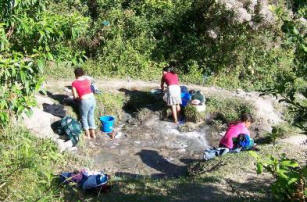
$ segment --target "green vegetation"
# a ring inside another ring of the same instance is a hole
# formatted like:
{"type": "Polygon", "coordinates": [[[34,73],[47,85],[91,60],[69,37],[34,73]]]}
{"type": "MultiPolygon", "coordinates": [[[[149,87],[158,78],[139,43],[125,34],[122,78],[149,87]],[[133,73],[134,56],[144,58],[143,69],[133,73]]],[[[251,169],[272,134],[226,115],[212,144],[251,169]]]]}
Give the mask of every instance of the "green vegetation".
{"type": "MultiPolygon", "coordinates": [[[[0,153],[0,200],[15,201],[24,200],[31,201],[42,200],[46,201],[65,200],[65,194],[55,186],[53,174],[57,165],[63,165],[67,160],[56,149],[52,142],[34,139],[28,132],[18,128],[11,128],[10,119],[18,118],[22,113],[30,114],[30,107],[35,105],[33,94],[40,89],[44,77],[56,78],[68,76],[75,65],[82,65],[89,74],[97,76],[113,76],[147,79],[159,79],[161,72],[161,68],[172,60],[179,61],[178,71],[182,81],[231,88],[255,89],[282,96],[294,115],[292,123],[307,132],[307,85],[306,78],[307,72],[306,24],[306,2],[298,0],[269,1],[271,5],[258,4],[250,11],[251,1],[237,2],[250,15],[229,9],[222,1],[206,0],[137,0],[133,1],[121,0],[65,0],[61,1],[55,0],[46,1],[36,0],[1,0],[0,5],[0,153]],[[264,12],[272,11],[275,18],[269,18],[264,12]]],[[[119,181],[116,185],[123,186],[113,193],[123,193],[114,198],[132,200],[142,198],[156,200],[178,199],[183,197],[183,189],[179,186],[186,187],[190,178],[181,180],[150,181],[119,181]],[[156,196],[157,191],[162,192],[162,196],[156,196]]],[[[306,166],[301,168],[284,157],[271,157],[271,161],[260,164],[277,180],[273,185],[273,192],[276,198],[294,198],[285,192],[294,192],[291,186],[307,180],[297,175],[302,171],[306,172],[306,166]],[[279,187],[288,184],[286,190],[279,187]]],[[[157,103],[152,97],[147,100],[139,99],[148,92],[126,92],[130,99],[124,102],[123,95],[114,96],[108,93],[98,97],[99,104],[97,113],[108,113],[120,117],[118,109],[122,107],[136,113],[157,103]]],[[[208,112],[217,114],[224,122],[238,119],[240,112],[252,112],[249,105],[238,100],[219,100],[211,97],[208,101],[208,112]]],[[[282,132],[277,129],[273,133],[273,141],[282,132]]],[[[245,154],[239,154],[242,158],[251,163],[245,154]]],[[[230,155],[222,158],[233,163],[230,155]]],[[[198,178],[193,185],[205,178],[198,178]]],[[[232,168],[222,170],[232,172],[232,168]]]]}
{"type": "MultiPolygon", "coordinates": [[[[267,21],[260,11],[269,12],[268,5],[258,4],[251,18],[245,22],[239,19],[245,14],[227,9],[224,4],[211,0],[203,1],[199,0],[187,1],[158,1],[154,0],[142,1],[81,1],[77,0],[53,1],[44,2],[38,1],[14,1],[6,0],[1,3],[0,8],[4,11],[2,15],[1,47],[16,51],[24,51],[27,55],[38,54],[43,58],[61,65],[47,65],[49,76],[56,76],[55,71],[65,72],[74,64],[81,64],[90,74],[98,76],[116,76],[149,79],[159,79],[161,68],[171,60],[177,60],[179,64],[178,69],[183,81],[202,84],[206,83],[235,88],[258,89],[273,85],[278,77],[291,72],[290,66],[296,61],[296,48],[292,46],[280,46],[288,39],[282,22],[282,16],[278,15],[276,20],[267,21]]],[[[251,3],[245,3],[244,8],[249,7],[251,3]]],[[[277,5],[285,5],[284,0],[277,5]]],[[[304,12],[300,10],[301,16],[304,16],[304,12]]],[[[302,37],[300,43],[305,43],[302,37]]],[[[276,7],[271,6],[271,11],[276,7]]]]}
{"type": "Polygon", "coordinates": [[[57,187],[55,172],[58,165],[66,165],[67,163],[64,158],[64,155],[58,153],[56,146],[52,141],[37,139],[31,136],[28,131],[21,128],[6,127],[8,128],[1,132],[0,141],[0,153],[1,157],[0,162],[0,200],[9,201],[37,201],[35,200],[52,201],[59,194],[59,190],[57,187]]]}
{"type": "Polygon", "coordinates": [[[205,113],[198,112],[195,106],[191,105],[186,106],[183,110],[183,113],[186,120],[187,121],[195,122],[195,123],[205,119],[205,113]]]}
{"type": "Polygon", "coordinates": [[[206,112],[210,114],[214,117],[214,119],[220,120],[225,123],[230,123],[228,122],[240,120],[240,117],[242,113],[248,113],[252,115],[254,114],[254,107],[249,103],[240,99],[236,98],[228,98],[214,97],[210,97],[207,99],[206,106],[207,104],[206,112]]]}
{"type": "Polygon", "coordinates": [[[297,160],[288,158],[285,153],[284,153],[278,157],[271,156],[267,159],[264,159],[254,152],[250,152],[251,155],[257,159],[257,173],[260,174],[264,171],[268,172],[273,175],[276,180],[272,185],[272,191],[275,198],[279,200],[287,200],[300,201],[304,200],[304,199],[307,194],[307,189],[305,185],[307,178],[307,166],[300,166],[297,160]]]}
{"type": "MultiPolygon", "coordinates": [[[[289,104],[289,108],[294,115],[293,124],[302,130],[307,135],[307,85],[306,80],[307,68],[306,27],[300,23],[298,19],[302,17],[305,19],[306,16],[307,6],[306,2],[302,2],[295,0],[290,3],[293,13],[292,17],[283,5],[279,5],[273,8],[282,23],[282,30],[285,35],[285,39],[282,45],[287,48],[293,50],[293,62],[290,66],[290,71],[284,74],[279,77],[279,82],[276,82],[273,87],[269,92],[273,94],[283,96],[282,101],[289,104]]],[[[254,153],[251,154],[257,159],[257,172],[262,173],[263,169],[271,174],[275,178],[275,182],[272,185],[272,190],[275,198],[281,200],[285,200],[302,201],[306,199],[307,193],[306,183],[307,181],[307,169],[306,162],[300,166],[296,159],[290,159],[284,154],[278,157],[271,155],[265,160],[254,153]]],[[[277,128],[273,128],[272,133],[272,137],[274,144],[277,137],[282,135],[283,131],[277,128]]]]}
{"type": "Polygon", "coordinates": [[[122,107],[124,106],[125,98],[123,94],[117,93],[104,92],[101,94],[96,95],[97,105],[96,114],[97,116],[95,117],[99,117],[102,115],[111,115],[115,117],[116,117],[117,120],[120,120],[122,116],[122,107]]]}
{"type": "MultiPolygon", "coordinates": [[[[4,0],[0,4],[1,13],[0,17],[1,57],[5,60],[14,60],[16,54],[20,55],[17,62],[24,60],[33,66],[33,77],[41,78],[42,73],[54,78],[69,76],[73,66],[80,65],[84,67],[89,74],[99,77],[104,76],[114,76],[148,79],[159,79],[162,67],[172,60],[178,61],[178,70],[182,81],[201,84],[222,86],[227,88],[260,89],[278,89],[279,94],[284,87],[294,96],[292,88],[298,89],[303,94],[307,81],[301,76],[306,74],[305,70],[306,50],[305,29],[299,19],[305,16],[305,5],[296,1],[290,3],[282,0],[276,4],[269,5],[258,3],[254,5],[248,1],[238,1],[236,6],[246,10],[247,14],[235,9],[230,9],[220,1],[207,0],[173,1],[148,0],[144,1],[100,1],[70,0],[58,1],[54,0],[46,2],[29,0],[21,1],[4,0]],[[293,8],[295,15],[289,15],[288,8],[293,8]],[[269,16],[275,14],[275,18],[269,16]]],[[[19,111],[11,104],[3,101],[1,105],[1,120],[5,121],[9,113],[19,111]]],[[[1,84],[10,77],[14,80],[15,68],[4,71],[1,64],[1,84]]],[[[33,85],[40,86],[38,81],[33,79],[33,85]]],[[[19,110],[28,107],[23,105],[19,110]]],[[[30,88],[29,95],[34,90],[30,88]]],[[[0,95],[3,100],[7,97],[0,95]]]]}

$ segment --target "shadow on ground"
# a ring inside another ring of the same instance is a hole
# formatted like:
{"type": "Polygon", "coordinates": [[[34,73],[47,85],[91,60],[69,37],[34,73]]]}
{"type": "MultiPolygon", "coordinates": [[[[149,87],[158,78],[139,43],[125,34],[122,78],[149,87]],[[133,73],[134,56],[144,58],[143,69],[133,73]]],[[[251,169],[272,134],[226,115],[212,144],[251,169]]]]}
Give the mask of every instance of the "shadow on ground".
{"type": "Polygon", "coordinates": [[[79,109],[78,105],[79,105],[77,101],[73,100],[72,98],[65,94],[53,94],[52,92],[48,91],[47,92],[46,91],[47,95],[47,96],[58,102],[62,105],[70,106],[75,114],[77,114],[78,118],[78,120],[80,120],[79,113],[79,109]]]}
{"type": "MultiPolygon", "coordinates": [[[[159,172],[160,173],[154,174],[149,175],[151,176],[145,176],[131,173],[119,172],[116,173],[115,176],[126,178],[135,179],[146,178],[151,177],[152,179],[167,178],[178,178],[182,176],[186,176],[187,174],[187,165],[182,166],[176,165],[170,162],[162,156],[156,151],[152,150],[142,150],[136,154],[140,157],[143,163],[159,172]]],[[[196,159],[181,159],[182,162],[186,164],[191,163],[189,162],[197,161],[196,159]]]]}
{"type": "Polygon", "coordinates": [[[130,90],[122,88],[118,91],[124,92],[125,96],[129,97],[129,99],[125,104],[123,108],[124,111],[132,115],[135,115],[135,113],[140,111],[145,108],[146,108],[152,111],[159,111],[165,108],[165,104],[162,98],[162,94],[153,94],[150,92],[135,90],[130,90]]]}
{"type": "Polygon", "coordinates": [[[255,179],[249,179],[247,182],[241,183],[235,181],[214,177],[205,177],[197,179],[189,178],[185,178],[173,180],[155,180],[147,178],[137,179],[139,180],[124,179],[113,181],[111,192],[105,193],[88,194],[79,189],[64,187],[63,189],[64,201],[75,201],[79,200],[84,201],[158,201],[272,201],[270,192],[269,191],[267,182],[255,179]]]}

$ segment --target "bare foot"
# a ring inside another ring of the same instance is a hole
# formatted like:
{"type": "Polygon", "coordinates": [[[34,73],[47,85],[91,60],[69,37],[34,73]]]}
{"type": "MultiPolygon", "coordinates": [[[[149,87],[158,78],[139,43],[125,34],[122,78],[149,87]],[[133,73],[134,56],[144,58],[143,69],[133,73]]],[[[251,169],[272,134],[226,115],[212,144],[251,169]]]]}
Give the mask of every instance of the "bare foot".
{"type": "Polygon", "coordinates": [[[91,129],[89,130],[90,136],[93,140],[94,139],[96,138],[95,131],[94,129],[91,129]]]}
{"type": "Polygon", "coordinates": [[[111,140],[114,140],[115,136],[115,132],[114,131],[109,135],[111,136],[111,140]]]}

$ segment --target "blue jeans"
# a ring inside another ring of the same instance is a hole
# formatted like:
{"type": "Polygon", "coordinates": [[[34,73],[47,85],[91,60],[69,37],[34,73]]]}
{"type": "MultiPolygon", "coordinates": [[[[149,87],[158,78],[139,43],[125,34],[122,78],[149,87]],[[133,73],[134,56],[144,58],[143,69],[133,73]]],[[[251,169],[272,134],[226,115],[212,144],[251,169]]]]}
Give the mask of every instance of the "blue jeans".
{"type": "Polygon", "coordinates": [[[228,153],[239,153],[241,150],[241,148],[231,149],[224,147],[220,147],[218,148],[210,148],[205,150],[204,153],[204,159],[207,160],[215,158],[215,157],[224,155],[228,153]]]}
{"type": "Polygon", "coordinates": [[[96,101],[94,96],[91,96],[86,99],[82,99],[80,102],[80,108],[81,122],[84,130],[92,129],[96,129],[94,115],[96,105],[96,101]]]}

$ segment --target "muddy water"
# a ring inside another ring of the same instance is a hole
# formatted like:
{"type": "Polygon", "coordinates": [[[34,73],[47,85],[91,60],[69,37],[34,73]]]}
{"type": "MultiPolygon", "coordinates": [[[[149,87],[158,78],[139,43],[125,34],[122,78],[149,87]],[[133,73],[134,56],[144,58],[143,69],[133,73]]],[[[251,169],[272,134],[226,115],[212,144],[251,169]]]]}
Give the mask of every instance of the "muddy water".
{"type": "Polygon", "coordinates": [[[78,150],[79,155],[85,156],[92,160],[95,169],[103,170],[116,175],[132,177],[140,177],[144,176],[159,177],[177,177],[185,174],[187,164],[202,157],[202,151],[208,147],[208,143],[206,136],[207,126],[201,127],[191,132],[180,132],[177,125],[171,122],[165,121],[161,121],[157,115],[153,115],[141,123],[137,122],[136,120],[129,124],[125,123],[118,124],[116,131],[117,135],[112,142],[107,134],[100,132],[96,140],[86,140],[84,148],[78,150]]]}

